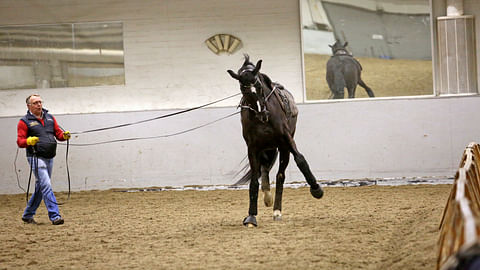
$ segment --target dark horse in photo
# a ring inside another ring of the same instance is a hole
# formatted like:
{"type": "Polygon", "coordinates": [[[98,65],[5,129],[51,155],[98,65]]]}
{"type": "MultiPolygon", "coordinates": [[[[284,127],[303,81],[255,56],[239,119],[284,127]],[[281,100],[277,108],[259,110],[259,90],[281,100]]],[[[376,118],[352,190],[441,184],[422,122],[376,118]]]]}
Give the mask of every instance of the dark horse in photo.
{"type": "Polygon", "coordinates": [[[332,55],[327,64],[326,79],[331,92],[330,98],[337,99],[344,99],[344,88],[347,88],[348,92],[348,98],[355,98],[355,93],[357,84],[365,89],[369,97],[374,97],[374,94],[371,88],[366,85],[361,78],[362,67],[358,61],[347,51],[346,47],[349,42],[345,42],[343,45],[337,40],[334,45],[329,45],[332,50],[332,55]]]}
{"type": "Polygon", "coordinates": [[[320,199],[323,195],[323,190],[312,173],[305,158],[297,149],[294,139],[298,110],[291,94],[282,85],[272,82],[268,76],[260,72],[262,59],[255,65],[249,61],[249,56],[245,54],[245,61],[237,73],[228,69],[229,74],[240,83],[240,89],[243,96],[240,103],[243,136],[247,145],[250,170],[237,184],[249,182],[249,210],[248,215],[243,221],[244,225],[250,227],[257,226],[256,220],[259,185],[258,178],[262,178],[262,190],[264,194],[264,201],[266,206],[271,206],[272,200],[270,193],[269,172],[273,165],[279,152],[280,154],[279,168],[276,178],[276,186],[273,219],[281,220],[283,186],[285,179],[285,171],[289,162],[290,154],[293,154],[294,160],[310,186],[310,191],[313,197],[320,199]]]}

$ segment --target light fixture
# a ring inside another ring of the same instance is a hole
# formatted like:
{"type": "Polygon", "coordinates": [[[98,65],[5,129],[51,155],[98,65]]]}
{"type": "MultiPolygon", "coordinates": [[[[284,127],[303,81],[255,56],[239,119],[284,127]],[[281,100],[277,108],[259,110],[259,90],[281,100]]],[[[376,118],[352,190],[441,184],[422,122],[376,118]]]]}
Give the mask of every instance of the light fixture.
{"type": "Polygon", "coordinates": [[[225,53],[232,54],[242,47],[242,43],[240,39],[232,35],[228,34],[216,34],[205,40],[205,43],[210,50],[217,55],[221,53],[225,53]]]}

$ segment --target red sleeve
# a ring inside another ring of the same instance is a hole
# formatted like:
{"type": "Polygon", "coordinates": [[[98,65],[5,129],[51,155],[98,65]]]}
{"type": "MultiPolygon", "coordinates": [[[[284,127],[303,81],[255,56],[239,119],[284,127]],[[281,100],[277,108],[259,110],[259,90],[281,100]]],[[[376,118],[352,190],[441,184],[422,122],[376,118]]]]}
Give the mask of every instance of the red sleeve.
{"type": "Polygon", "coordinates": [[[27,147],[27,143],[26,141],[28,133],[28,128],[25,122],[21,120],[20,120],[17,126],[17,143],[18,147],[22,148],[26,148],[27,147]]]}
{"type": "Polygon", "coordinates": [[[55,116],[54,118],[52,114],[52,117],[54,121],[54,130],[55,136],[57,139],[57,140],[61,141],[65,141],[65,139],[63,137],[63,130],[61,129],[60,128],[55,118],[55,116]]]}

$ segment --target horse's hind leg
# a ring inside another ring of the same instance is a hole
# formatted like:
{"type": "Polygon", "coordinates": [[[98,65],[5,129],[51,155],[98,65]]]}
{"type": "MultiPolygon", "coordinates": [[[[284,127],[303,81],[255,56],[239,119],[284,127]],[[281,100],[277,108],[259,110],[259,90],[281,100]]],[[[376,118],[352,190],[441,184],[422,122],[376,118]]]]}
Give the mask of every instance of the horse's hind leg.
{"type": "Polygon", "coordinates": [[[296,145],[292,137],[288,136],[289,143],[290,147],[290,152],[293,154],[295,162],[296,162],[297,166],[300,170],[304,176],[307,182],[310,186],[310,191],[313,197],[317,198],[318,199],[322,197],[323,195],[323,191],[320,185],[316,182],[316,178],[315,177],[311,171],[307,162],[303,155],[297,150],[296,145]]]}
{"type": "Polygon", "coordinates": [[[355,96],[356,86],[348,86],[347,91],[348,89],[348,98],[355,98],[355,96]]]}
{"type": "Polygon", "coordinates": [[[356,76],[356,73],[350,72],[347,74],[345,74],[346,87],[348,92],[348,98],[355,98],[355,94],[358,81],[358,76],[356,76]]]}
{"type": "Polygon", "coordinates": [[[307,182],[310,186],[310,191],[313,197],[314,197],[318,199],[322,197],[323,195],[323,191],[320,185],[317,183],[315,178],[310,169],[308,164],[306,160],[302,154],[298,153],[295,157],[295,161],[298,167],[304,176],[307,182]]]}
{"type": "Polygon", "coordinates": [[[261,188],[263,193],[265,206],[270,207],[273,203],[273,199],[270,190],[269,173],[275,162],[278,153],[276,149],[272,150],[268,150],[262,153],[262,155],[260,159],[261,167],[260,172],[261,170],[261,188]]]}
{"type": "Polygon", "coordinates": [[[361,78],[358,83],[358,84],[364,88],[367,93],[368,96],[371,97],[375,97],[374,94],[374,93],[371,88],[366,85],[361,78]]]}
{"type": "Polygon", "coordinates": [[[273,219],[276,220],[281,220],[282,214],[281,216],[282,204],[283,187],[285,179],[285,171],[289,162],[290,153],[287,149],[283,149],[281,150],[280,151],[280,161],[279,168],[278,172],[276,176],[276,184],[275,199],[274,208],[273,219]]]}
{"type": "Polygon", "coordinates": [[[269,169],[264,166],[261,166],[261,188],[263,193],[264,199],[264,203],[266,207],[268,207],[272,206],[273,202],[273,199],[270,190],[269,173],[269,169]]]}

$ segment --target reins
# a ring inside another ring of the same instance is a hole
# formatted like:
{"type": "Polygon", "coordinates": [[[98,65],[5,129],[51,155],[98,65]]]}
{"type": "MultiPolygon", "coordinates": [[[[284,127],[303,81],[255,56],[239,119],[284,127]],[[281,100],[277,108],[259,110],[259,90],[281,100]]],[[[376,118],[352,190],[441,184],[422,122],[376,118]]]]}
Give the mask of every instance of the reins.
{"type": "MultiPolygon", "coordinates": [[[[28,204],[29,196],[29,191],[31,183],[33,168],[35,168],[35,174],[37,178],[37,182],[38,180],[38,157],[36,151],[34,147],[32,147],[33,151],[33,155],[31,160],[29,176],[26,194],[26,201],[28,204]]],[[[69,144],[67,139],[66,160],[66,165],[68,184],[68,195],[67,200],[71,199],[70,198],[71,192],[71,183],[68,164],[68,154],[69,144]]],[[[66,203],[60,203],[53,201],[46,197],[44,197],[43,200],[48,200],[52,203],[58,205],[62,205],[66,203]]],[[[20,185],[18,177],[18,175],[16,172],[17,176],[17,182],[20,188],[24,191],[25,191],[20,185]]],[[[16,155],[15,160],[15,164],[16,162],[17,155],[16,155]]],[[[18,155],[18,147],[17,149],[17,153],[18,155]]],[[[15,171],[16,169],[16,164],[15,166],[15,171]]]]}
{"type": "Polygon", "coordinates": [[[185,113],[205,107],[213,104],[218,103],[227,99],[240,95],[240,93],[235,94],[212,102],[199,106],[183,110],[176,112],[147,119],[134,122],[128,123],[112,126],[100,128],[83,131],[77,132],[71,132],[71,134],[81,134],[95,132],[124,127],[138,124],[156,120],[173,116],[185,113]]]}
{"type": "MultiPolygon", "coordinates": [[[[68,183],[68,200],[70,199],[71,191],[71,182],[68,162],[69,148],[70,145],[75,146],[87,146],[103,144],[126,141],[161,138],[174,136],[186,133],[209,125],[233,116],[240,112],[235,112],[228,115],[207,123],[182,131],[164,135],[156,136],[121,139],[101,142],[94,143],[74,144],[70,144],[68,139],[66,143],[66,154],[65,158],[66,162],[66,168],[68,183]]],[[[172,113],[134,122],[101,128],[94,129],[78,132],[71,132],[71,134],[81,134],[94,132],[112,129],[134,125],[147,122],[165,118],[181,114],[202,108],[231,98],[239,95],[242,93],[238,93],[221,99],[202,105],[187,109],[172,113]]],[[[26,192],[26,200],[28,204],[29,191],[34,164],[31,164],[30,169],[27,191],[24,190],[20,184],[18,173],[17,174],[16,162],[18,155],[19,148],[17,148],[14,163],[14,168],[17,179],[17,183],[19,188],[26,192]]],[[[32,159],[32,163],[36,162],[35,166],[36,170],[36,175],[38,175],[38,158],[35,151],[32,159]]],[[[61,206],[63,203],[51,202],[61,206]]]]}
{"type": "Polygon", "coordinates": [[[207,123],[191,128],[181,131],[173,133],[162,135],[155,136],[141,137],[126,138],[122,139],[112,140],[99,142],[87,143],[73,143],[69,145],[73,146],[89,146],[105,144],[121,142],[129,141],[153,139],[170,137],[183,134],[192,131],[212,124],[233,116],[239,113],[240,112],[235,112],[207,123]]]}

